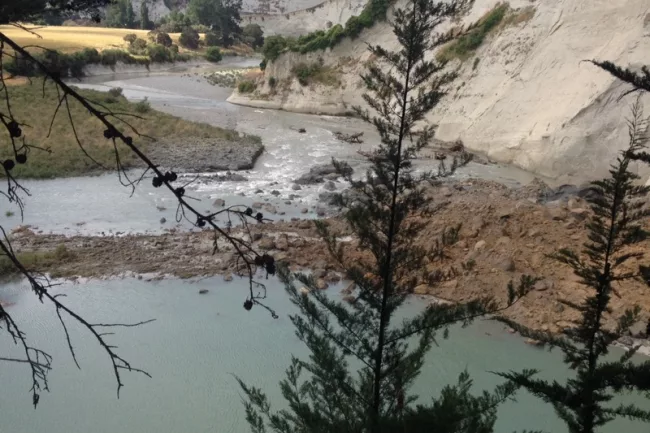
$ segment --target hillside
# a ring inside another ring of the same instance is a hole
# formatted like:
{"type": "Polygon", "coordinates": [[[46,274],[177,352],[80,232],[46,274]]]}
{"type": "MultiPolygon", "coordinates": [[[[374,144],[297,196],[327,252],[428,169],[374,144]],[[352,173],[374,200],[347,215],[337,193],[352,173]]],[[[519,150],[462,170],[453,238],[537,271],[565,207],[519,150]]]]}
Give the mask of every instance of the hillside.
{"type": "MultiPolygon", "coordinates": [[[[534,172],[568,181],[578,181],[603,175],[618,149],[626,145],[627,134],[625,120],[635,96],[619,97],[627,88],[606,73],[582,60],[601,59],[635,67],[650,63],[650,4],[645,0],[512,0],[510,4],[512,17],[489,34],[475,53],[468,53],[464,62],[454,59],[451,64],[461,72],[455,86],[428,120],[439,125],[438,138],[449,141],[461,138],[469,149],[487,154],[493,160],[510,163],[534,172]]],[[[379,23],[355,40],[345,40],[327,52],[285,53],[267,67],[264,82],[259,82],[258,89],[250,95],[233,94],[231,102],[255,106],[314,113],[343,114],[361,101],[362,85],[358,77],[369,57],[365,45],[366,41],[392,48],[397,44],[386,23],[379,23]],[[323,63],[307,86],[301,86],[292,71],[298,65],[314,65],[323,63]],[[270,88],[267,79],[272,76],[279,83],[274,90],[270,88]]],[[[498,4],[497,0],[477,0],[471,13],[462,20],[464,24],[474,23],[498,4]]],[[[644,95],[646,106],[650,105],[650,96],[644,95]]]]}

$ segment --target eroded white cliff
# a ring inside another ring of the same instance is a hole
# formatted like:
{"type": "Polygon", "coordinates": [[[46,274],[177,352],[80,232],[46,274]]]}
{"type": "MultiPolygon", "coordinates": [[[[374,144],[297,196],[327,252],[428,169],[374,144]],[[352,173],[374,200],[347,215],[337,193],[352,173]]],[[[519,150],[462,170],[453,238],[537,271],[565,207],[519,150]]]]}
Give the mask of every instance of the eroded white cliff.
{"type": "MultiPolygon", "coordinates": [[[[573,181],[588,179],[603,175],[618,151],[626,145],[627,131],[625,121],[635,95],[619,98],[628,88],[605,72],[582,60],[597,59],[635,67],[650,63],[650,3],[646,0],[516,0],[509,2],[512,8],[534,7],[536,13],[530,20],[506,27],[491,35],[477,51],[475,57],[479,59],[475,68],[473,58],[455,65],[460,68],[460,76],[443,102],[427,120],[439,125],[438,138],[445,140],[462,139],[468,148],[487,154],[492,159],[513,164],[544,175],[573,181]]],[[[341,114],[360,102],[363,90],[358,76],[369,57],[365,50],[365,41],[395,48],[395,40],[387,24],[382,23],[363,33],[357,41],[346,40],[332,51],[306,54],[287,53],[267,67],[265,83],[252,98],[234,94],[232,102],[306,112],[341,114]],[[302,87],[290,72],[296,64],[314,62],[320,59],[340,77],[340,85],[328,86],[318,84],[302,87]],[[282,83],[274,91],[267,86],[270,75],[282,83]]],[[[463,20],[472,23],[496,4],[497,0],[477,0],[471,14],[463,20]]],[[[642,96],[650,115],[650,95],[642,96]]]]}

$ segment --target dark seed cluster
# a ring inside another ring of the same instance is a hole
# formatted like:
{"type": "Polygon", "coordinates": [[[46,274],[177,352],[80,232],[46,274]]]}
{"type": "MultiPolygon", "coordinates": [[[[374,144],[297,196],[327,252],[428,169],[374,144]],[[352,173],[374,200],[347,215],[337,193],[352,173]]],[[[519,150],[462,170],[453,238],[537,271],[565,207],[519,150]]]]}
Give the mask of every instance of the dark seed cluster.
{"type": "Polygon", "coordinates": [[[268,274],[275,275],[276,271],[276,266],[275,261],[273,257],[267,254],[263,254],[262,256],[256,256],[254,262],[256,266],[260,266],[264,267],[268,274]]]}
{"type": "Polygon", "coordinates": [[[251,300],[247,299],[244,303],[243,305],[246,310],[249,311],[251,310],[253,306],[253,302],[251,300]]]}
{"type": "Polygon", "coordinates": [[[7,124],[7,127],[12,138],[17,138],[21,137],[22,133],[22,131],[18,123],[14,121],[12,121],[7,124]]]}
{"type": "MultiPolygon", "coordinates": [[[[173,172],[166,172],[162,177],[158,176],[155,176],[152,180],[152,185],[157,188],[161,186],[163,186],[162,185],[164,181],[171,182],[172,182],[176,181],[178,177],[176,173],[172,171],[173,172]]],[[[181,197],[185,192],[183,188],[179,188],[177,191],[182,189],[182,192],[181,197]]]]}

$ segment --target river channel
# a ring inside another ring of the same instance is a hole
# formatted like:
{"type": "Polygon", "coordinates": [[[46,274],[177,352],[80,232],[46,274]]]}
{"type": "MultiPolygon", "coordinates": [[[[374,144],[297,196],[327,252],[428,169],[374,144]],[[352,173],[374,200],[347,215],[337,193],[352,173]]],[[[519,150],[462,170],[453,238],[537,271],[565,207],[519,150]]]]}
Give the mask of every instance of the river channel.
{"type": "MultiPolygon", "coordinates": [[[[111,339],[126,359],[151,373],[151,379],[135,374],[126,374],[119,400],[108,359],[88,334],[74,325],[70,330],[82,370],[75,369],[56,314],[32,295],[23,281],[0,286],[0,299],[13,303],[11,311],[30,340],[54,356],[55,367],[50,376],[50,393],[45,393],[36,411],[30,406],[30,375],[24,365],[2,364],[0,371],[0,410],[3,432],[12,433],[163,433],[194,432],[241,433],[248,432],[235,375],[267,391],[275,408],[283,405],[277,385],[292,355],[306,356],[287,316],[294,310],[279,282],[269,279],[268,304],[280,314],[277,321],[259,307],[247,313],[241,306],[247,289],[243,281],[223,282],[221,276],[207,279],[147,281],[133,278],[66,282],[54,290],[67,295],[65,301],[93,322],[132,322],[152,318],[157,320],[143,327],[120,329],[111,339]],[[209,289],[208,295],[198,295],[199,289],[209,289]]],[[[253,170],[244,173],[248,182],[213,182],[206,178],[191,187],[191,195],[201,199],[207,210],[214,198],[224,198],[228,204],[268,200],[286,213],[277,219],[300,215],[300,207],[314,207],[322,185],[298,190],[299,200],[291,205],[284,204],[285,196],[293,192],[290,182],[315,164],[330,162],[331,157],[346,159],[361,172],[364,167],[356,147],[336,141],[332,131],[365,131],[368,143],[375,134],[356,119],[303,115],[235,106],[224,102],[231,90],[214,87],[191,71],[159,74],[95,77],[80,86],[102,89],[122,87],[127,98],[137,100],[147,97],[155,108],[196,121],[202,121],[261,136],[266,149],[253,170]],[[306,134],[297,133],[296,128],[306,128],[306,134]],[[281,193],[279,198],[270,193],[275,189],[281,193]]],[[[30,191],[24,222],[46,232],[92,234],[126,232],[158,232],[175,224],[173,197],[144,183],[133,193],[119,185],[115,174],[93,177],[25,182],[30,191]]],[[[564,380],[569,374],[557,352],[549,352],[526,345],[519,337],[505,333],[501,325],[488,321],[480,321],[465,329],[453,328],[450,337],[431,351],[414,391],[425,400],[437,394],[442,386],[456,381],[458,374],[467,369],[474,379],[476,392],[494,387],[500,380],[490,372],[538,368],[542,377],[564,380]]],[[[567,431],[549,406],[522,391],[516,401],[501,405],[496,433],[533,429],[562,433],[567,431]]],[[[458,176],[487,178],[517,186],[533,179],[530,174],[505,166],[472,164],[461,171],[458,176]]],[[[623,420],[612,423],[602,432],[647,433],[648,426],[623,420]]],[[[2,356],[20,356],[4,332],[0,336],[2,356]]],[[[399,314],[407,316],[423,307],[423,301],[413,297],[399,314]]],[[[17,218],[0,215],[0,224],[8,229],[21,223],[17,218]]],[[[629,395],[622,400],[650,409],[650,401],[629,395]]],[[[336,297],[338,287],[328,289],[336,297]]]]}

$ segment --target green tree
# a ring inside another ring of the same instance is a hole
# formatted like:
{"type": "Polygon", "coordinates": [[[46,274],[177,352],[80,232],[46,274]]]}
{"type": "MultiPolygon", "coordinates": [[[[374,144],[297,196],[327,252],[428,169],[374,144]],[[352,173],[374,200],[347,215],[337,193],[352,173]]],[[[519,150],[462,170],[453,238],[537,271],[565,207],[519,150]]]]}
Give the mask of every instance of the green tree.
{"type": "MultiPolygon", "coordinates": [[[[437,105],[454,79],[454,74],[441,72],[446,66],[427,55],[450,39],[439,31],[440,25],[466,11],[472,2],[468,0],[437,2],[430,0],[410,0],[406,9],[397,9],[392,24],[400,46],[394,53],[374,44],[368,47],[378,62],[368,68],[362,79],[370,93],[363,97],[374,113],[357,108],[360,117],[376,126],[382,141],[369,158],[371,165],[365,180],[354,180],[346,164],[333,161],[338,170],[351,184],[351,194],[339,198],[345,220],[357,238],[355,246],[368,255],[353,260],[324,222],[315,223],[331,254],[352,281],[355,287],[345,302],[328,297],[312,276],[289,273],[287,269],[280,269],[280,276],[292,301],[301,313],[290,316],[298,337],[306,344],[310,352],[309,360],[293,359],[280,386],[289,409],[273,412],[264,393],[238,379],[246,397],[246,416],[253,432],[312,433],[464,432],[483,433],[492,431],[497,404],[516,389],[510,382],[478,397],[470,394],[471,380],[463,373],[458,383],[444,388],[441,396],[428,405],[414,405],[417,397],[407,392],[417,377],[437,333],[453,323],[498,310],[495,300],[484,298],[461,304],[428,306],[422,313],[397,323],[394,316],[415,285],[414,276],[422,270],[425,258],[434,258],[440,249],[428,250],[414,242],[436,210],[425,192],[425,186],[453,172],[459,165],[468,161],[467,155],[446,167],[442,165],[437,173],[414,174],[412,164],[419,151],[431,142],[436,127],[422,124],[425,115],[437,105]]],[[[510,286],[510,303],[530,289],[534,280],[524,276],[520,284],[510,286]]]]}
{"type": "Polygon", "coordinates": [[[261,47],[264,42],[264,36],[262,28],[257,24],[248,24],[243,28],[242,33],[245,38],[249,38],[250,44],[253,48],[261,47]]]}
{"type": "Polygon", "coordinates": [[[648,119],[643,118],[641,104],[637,101],[632,110],[633,115],[629,122],[629,147],[622,152],[610,169],[610,177],[593,183],[593,195],[588,199],[593,213],[588,220],[589,241],[585,243],[582,256],[569,249],[559,250],[554,256],[559,262],[570,266],[588,291],[586,299],[580,304],[564,301],[559,301],[578,312],[582,316],[568,337],[559,337],[546,332],[535,332],[503,319],[524,335],[561,349],[566,363],[575,373],[575,377],[562,384],[556,381],[549,382],[513,372],[499,374],[522,386],[554,407],[558,415],[567,425],[571,433],[592,433],[618,416],[650,422],[650,412],[631,405],[612,405],[611,401],[616,394],[634,390],[647,392],[650,388],[650,362],[635,364],[629,360],[637,349],[630,350],[615,361],[604,360],[612,343],[627,333],[631,325],[637,321],[640,310],[637,306],[626,311],[619,317],[612,317],[610,302],[612,295],[618,296],[614,284],[619,285],[633,279],[644,279],[649,283],[650,269],[641,265],[636,272],[632,262],[643,259],[643,252],[632,247],[647,238],[650,233],[643,229],[641,224],[650,214],[643,200],[650,188],[638,184],[639,177],[630,170],[630,163],[647,155],[644,144],[647,140],[648,119]]]}
{"type": "Polygon", "coordinates": [[[220,31],[222,35],[224,46],[230,46],[236,37],[241,33],[241,29],[239,25],[241,21],[240,13],[242,5],[241,0],[190,0],[188,7],[188,14],[195,23],[204,25],[209,27],[214,31],[220,31]]]}
{"type": "Polygon", "coordinates": [[[141,29],[146,30],[151,28],[151,22],[149,18],[148,6],[145,0],[142,0],[140,8],[140,25],[141,29]]]}
{"type": "Polygon", "coordinates": [[[120,3],[124,9],[124,14],[125,18],[124,27],[132,29],[135,28],[135,13],[132,5],[131,0],[120,0],[120,3]]]}

